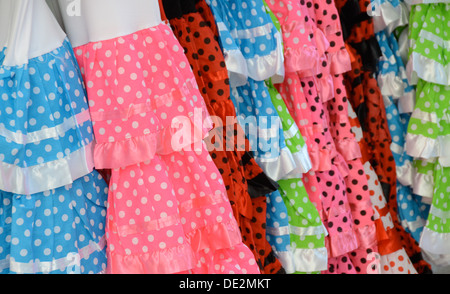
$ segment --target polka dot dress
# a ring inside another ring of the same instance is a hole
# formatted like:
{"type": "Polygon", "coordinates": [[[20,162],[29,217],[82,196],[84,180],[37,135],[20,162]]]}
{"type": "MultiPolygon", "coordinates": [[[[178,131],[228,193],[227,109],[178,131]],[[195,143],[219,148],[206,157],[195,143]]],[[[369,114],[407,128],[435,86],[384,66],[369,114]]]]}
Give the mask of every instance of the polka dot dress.
{"type": "MultiPolygon", "coordinates": [[[[47,36],[55,48],[41,48],[39,42],[33,43],[33,47],[22,46],[18,51],[13,44],[26,44],[38,37],[32,27],[40,28],[54,21],[44,1],[36,1],[31,5],[21,4],[10,10],[11,14],[3,20],[9,25],[0,28],[0,34],[10,36],[2,40],[0,55],[0,111],[2,119],[0,123],[0,274],[95,274],[104,273],[107,266],[105,229],[108,186],[100,174],[93,170],[93,131],[84,86],[72,48],[67,38],[57,40],[60,32],[56,30],[49,30],[47,36]],[[41,19],[20,18],[21,13],[43,14],[41,19]],[[8,30],[9,26],[17,26],[19,30],[8,30]],[[41,50],[40,55],[31,50],[41,50]]],[[[1,9],[9,9],[8,3],[2,3],[1,9]]]]}
{"type": "Polygon", "coordinates": [[[284,132],[290,136],[286,140],[287,145],[291,148],[292,153],[297,155],[299,163],[294,174],[290,174],[288,179],[279,180],[279,191],[286,207],[287,213],[289,217],[289,224],[288,228],[278,228],[276,232],[289,232],[290,236],[290,253],[293,257],[287,267],[291,273],[305,273],[320,272],[321,268],[326,267],[327,253],[325,246],[325,235],[328,233],[324,227],[318,211],[309,198],[302,179],[304,173],[308,172],[311,166],[305,143],[296,124],[290,115],[284,102],[281,95],[277,91],[270,81],[267,82],[273,103],[277,110],[281,118],[283,126],[284,132]]]}
{"type": "MultiPolygon", "coordinates": [[[[74,180],[92,171],[93,130],[83,84],[80,77],[80,73],[69,42],[65,40],[61,46],[46,54],[30,59],[27,64],[14,67],[10,66],[1,66],[0,71],[0,93],[1,101],[0,112],[4,118],[0,125],[1,130],[0,143],[1,150],[0,155],[3,173],[11,179],[1,181],[0,188],[9,191],[19,194],[31,194],[60,187],[69,184],[74,180]],[[53,181],[43,181],[39,174],[48,177],[55,177],[53,181]],[[17,174],[17,178],[10,175],[17,174]]],[[[0,54],[0,62],[4,61],[6,48],[0,54]]]]}
{"type": "Polygon", "coordinates": [[[408,73],[412,81],[416,82],[420,79],[442,85],[450,85],[450,77],[448,67],[450,56],[444,45],[448,40],[448,22],[447,20],[450,8],[449,3],[434,3],[432,0],[430,4],[419,4],[411,6],[409,40],[410,38],[410,48],[408,66],[408,73]]]}
{"type": "Polygon", "coordinates": [[[130,34],[99,42],[93,42],[74,48],[86,82],[90,108],[94,123],[94,132],[98,133],[95,158],[99,167],[112,169],[108,200],[107,232],[108,254],[109,261],[107,271],[111,273],[259,273],[254,256],[244,244],[228,198],[223,180],[203,141],[211,127],[210,116],[188,61],[171,28],[165,22],[130,34]]]}
{"type": "Polygon", "coordinates": [[[106,251],[105,224],[108,188],[101,175],[94,171],[78,179],[71,184],[58,188],[29,195],[22,195],[1,191],[0,196],[0,221],[3,225],[0,229],[0,274],[97,274],[105,272],[107,265],[106,251]]]}
{"type": "Polygon", "coordinates": [[[387,115],[387,119],[392,139],[391,148],[396,163],[397,181],[397,198],[399,210],[399,218],[406,231],[411,234],[416,241],[419,241],[428,212],[427,204],[423,203],[421,197],[413,194],[412,184],[416,177],[413,165],[413,158],[406,153],[405,146],[405,140],[406,132],[410,117],[410,113],[406,112],[409,108],[404,106],[414,102],[414,98],[415,90],[410,86],[405,73],[403,62],[398,54],[398,42],[393,34],[388,35],[385,31],[377,33],[377,39],[381,47],[383,55],[380,59],[378,78],[379,81],[383,81],[380,87],[383,97],[387,115]],[[405,99],[413,99],[410,103],[405,99]],[[401,89],[395,91],[392,89],[401,89]]]}
{"type": "Polygon", "coordinates": [[[432,3],[412,5],[410,19],[411,27],[409,32],[410,46],[407,68],[410,79],[417,84],[416,104],[408,125],[406,140],[406,150],[409,155],[418,159],[417,167],[422,171],[421,175],[427,175],[429,187],[426,192],[431,192],[431,186],[433,188],[431,205],[425,227],[420,239],[420,245],[427,254],[432,263],[439,266],[448,262],[450,251],[446,237],[449,231],[447,223],[448,207],[448,191],[447,176],[450,169],[450,161],[447,153],[449,132],[447,115],[449,102],[450,85],[448,65],[449,55],[443,44],[448,40],[448,19],[450,11],[449,3],[432,3]]]}
{"type": "MultiPolygon", "coordinates": [[[[366,251],[367,255],[364,259],[354,258],[353,253],[350,256],[353,260],[356,272],[391,274],[408,273],[417,273],[409,258],[402,244],[399,236],[395,230],[393,220],[380,182],[376,173],[368,159],[368,156],[363,153],[361,160],[366,175],[370,198],[374,213],[373,217],[376,228],[377,243],[376,250],[372,251],[366,251]]],[[[363,137],[363,132],[359,121],[355,112],[350,104],[348,104],[348,109],[352,131],[362,150],[368,150],[367,143],[363,137]]]]}
{"type": "MultiPolygon", "coordinates": [[[[352,227],[352,218],[347,196],[345,180],[349,171],[345,165],[344,158],[337,152],[335,143],[331,135],[329,113],[324,103],[328,102],[334,94],[333,79],[329,72],[330,68],[326,56],[327,41],[325,36],[310,17],[316,15],[311,3],[303,3],[295,4],[290,2],[286,5],[269,1],[268,3],[275,15],[279,16],[280,22],[285,31],[283,35],[292,38],[292,43],[285,41],[285,52],[291,54],[295,47],[289,46],[298,46],[299,41],[298,37],[306,38],[309,43],[309,48],[316,48],[310,52],[320,57],[320,63],[312,64],[310,68],[301,69],[291,73],[287,70],[285,82],[277,87],[287,104],[306,140],[317,182],[320,187],[321,197],[311,197],[321,201],[322,217],[329,234],[327,241],[329,252],[328,260],[337,257],[357,248],[357,242],[352,227]],[[303,27],[299,34],[295,34],[286,29],[295,23],[296,18],[303,27]]],[[[350,264],[350,269],[346,265],[344,270],[355,270],[350,264]]]]}
{"type": "MultiPolygon", "coordinates": [[[[228,73],[225,66],[224,57],[214,34],[213,23],[210,18],[204,16],[210,8],[196,4],[195,1],[164,1],[164,7],[175,35],[182,46],[195,75],[197,83],[207,106],[209,114],[215,119],[215,127],[205,141],[215,164],[221,173],[234,214],[239,223],[244,242],[254,253],[255,257],[260,257],[259,251],[266,253],[257,260],[262,272],[268,259],[265,255],[273,255],[266,241],[259,241],[257,247],[253,232],[256,227],[260,230],[264,225],[265,219],[257,218],[263,222],[252,222],[253,215],[248,183],[243,170],[242,156],[249,146],[247,141],[244,147],[238,146],[243,131],[238,124],[228,124],[227,118],[236,117],[234,106],[230,98],[230,91],[228,73]],[[233,140],[225,137],[231,133],[233,140]]],[[[266,197],[263,193],[253,197],[266,197]]],[[[255,174],[263,172],[254,169],[255,174]]],[[[279,262],[273,262],[281,267],[279,262]]]]}
{"type": "MultiPolygon", "coordinates": [[[[381,92],[374,75],[379,56],[381,52],[374,34],[374,28],[371,19],[360,20],[350,16],[356,13],[363,13],[370,2],[366,1],[353,2],[340,0],[335,2],[342,19],[346,20],[343,24],[343,32],[349,53],[353,54],[352,71],[346,73],[346,86],[348,90],[349,100],[361,123],[364,139],[368,144],[365,150],[366,155],[378,177],[385,196],[392,220],[396,231],[393,238],[399,238],[408,255],[414,262],[415,267],[419,273],[429,272],[430,268],[429,264],[423,260],[420,248],[411,235],[406,232],[398,219],[398,213],[395,160],[390,149],[391,139],[381,92]]],[[[381,249],[382,245],[379,245],[380,254],[384,254],[381,249]]]]}
{"type": "Polygon", "coordinates": [[[283,56],[281,49],[281,37],[278,33],[271,19],[270,15],[266,12],[264,4],[262,0],[241,0],[225,1],[221,0],[217,1],[206,0],[212,11],[219,30],[220,43],[226,56],[225,60],[230,74],[230,82],[233,87],[242,86],[246,84],[248,78],[258,81],[263,81],[273,77],[275,78],[282,77],[284,73],[283,56]]]}

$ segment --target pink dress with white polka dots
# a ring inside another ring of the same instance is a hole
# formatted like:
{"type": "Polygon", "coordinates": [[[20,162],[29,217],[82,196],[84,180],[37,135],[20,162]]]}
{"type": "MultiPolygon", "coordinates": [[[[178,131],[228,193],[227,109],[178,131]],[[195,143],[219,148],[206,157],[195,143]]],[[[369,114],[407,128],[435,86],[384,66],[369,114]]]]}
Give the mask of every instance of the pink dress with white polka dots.
{"type": "Polygon", "coordinates": [[[233,215],[222,178],[203,142],[211,126],[206,107],[184,53],[169,26],[164,23],[113,39],[90,43],[74,48],[85,81],[96,139],[94,159],[97,169],[111,169],[110,187],[107,217],[108,273],[146,273],[153,274],[186,273],[206,274],[215,273],[259,273],[253,254],[243,243],[239,228],[233,215]]]}

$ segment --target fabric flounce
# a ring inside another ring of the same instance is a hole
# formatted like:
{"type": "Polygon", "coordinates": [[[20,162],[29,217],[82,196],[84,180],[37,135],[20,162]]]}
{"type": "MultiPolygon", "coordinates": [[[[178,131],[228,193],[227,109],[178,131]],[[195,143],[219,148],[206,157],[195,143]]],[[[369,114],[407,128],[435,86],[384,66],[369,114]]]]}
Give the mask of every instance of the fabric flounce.
{"type": "Polygon", "coordinates": [[[105,182],[98,172],[94,171],[75,180],[72,184],[31,195],[20,195],[8,192],[0,192],[1,205],[0,210],[0,220],[2,224],[1,236],[8,232],[9,237],[0,237],[0,273],[33,274],[78,274],[93,274],[104,273],[107,265],[106,249],[105,226],[106,205],[108,189],[105,182]],[[15,242],[20,239],[20,246],[15,242]]]}
{"type": "Polygon", "coordinates": [[[409,12],[407,6],[403,2],[396,0],[376,0],[371,2],[371,14],[374,24],[374,29],[375,33],[384,30],[389,33],[389,34],[393,32],[395,28],[402,26],[407,25],[409,20],[409,12]]]}
{"type": "Polygon", "coordinates": [[[69,42],[66,38],[62,44],[51,52],[31,59],[25,65],[11,66],[1,66],[0,71],[0,95],[4,102],[0,110],[4,119],[0,126],[0,135],[1,157],[0,172],[3,176],[0,185],[0,189],[20,194],[33,194],[71,184],[76,179],[89,173],[93,170],[93,161],[92,154],[94,141],[91,121],[84,89],[80,79],[78,67],[69,42]]]}
{"type": "Polygon", "coordinates": [[[417,270],[416,270],[411,262],[409,257],[404,249],[400,249],[393,253],[385,255],[380,255],[381,274],[417,274],[417,270]]]}
{"type": "Polygon", "coordinates": [[[174,37],[167,38],[167,33],[171,31],[164,23],[160,25],[125,36],[96,43],[90,43],[75,49],[78,58],[83,70],[89,96],[90,109],[96,135],[95,156],[95,166],[100,169],[122,167],[153,159],[155,153],[166,154],[180,150],[204,139],[212,126],[206,106],[198,91],[198,87],[193,77],[187,77],[186,73],[172,68],[179,63],[181,69],[191,73],[188,64],[173,57],[172,53],[181,52],[181,47],[174,37]],[[165,59],[171,67],[161,75],[153,74],[155,69],[144,53],[151,48],[155,48],[155,59],[160,60],[165,59]],[[136,61],[135,71],[127,77],[122,76],[132,59],[136,61]],[[126,151],[130,156],[117,158],[111,163],[111,158],[126,151]],[[115,68],[107,68],[104,64],[118,64],[115,68]],[[112,124],[115,132],[106,132],[112,124]],[[107,84],[98,90],[98,83],[107,84]],[[134,47],[132,51],[128,50],[130,46],[134,47]],[[146,40],[138,43],[138,39],[146,40]],[[159,85],[156,87],[148,87],[151,85],[159,85]],[[169,111],[174,108],[178,111],[169,111]]]}

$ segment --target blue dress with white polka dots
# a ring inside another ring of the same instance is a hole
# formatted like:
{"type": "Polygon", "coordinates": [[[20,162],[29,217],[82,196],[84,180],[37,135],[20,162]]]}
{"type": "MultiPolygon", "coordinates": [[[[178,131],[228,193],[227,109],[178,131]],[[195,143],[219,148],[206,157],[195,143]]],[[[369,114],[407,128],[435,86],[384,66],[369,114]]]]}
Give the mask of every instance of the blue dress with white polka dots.
{"type": "MultiPolygon", "coordinates": [[[[397,170],[397,192],[398,216],[405,230],[418,242],[427,218],[430,206],[422,201],[422,197],[413,193],[412,186],[415,172],[413,163],[414,159],[407,154],[405,146],[407,130],[411,113],[401,110],[409,107],[402,107],[400,103],[404,105],[408,105],[408,101],[402,101],[402,99],[414,97],[415,89],[410,85],[406,76],[404,64],[399,54],[398,44],[394,34],[389,34],[385,31],[381,31],[375,34],[383,54],[379,61],[379,78],[384,75],[387,76],[391,73],[392,76],[398,78],[400,82],[398,87],[391,85],[385,85],[381,88],[388,121],[389,128],[392,140],[391,147],[397,170]],[[402,90],[399,95],[393,91],[385,90],[389,87],[402,90]]],[[[384,80],[389,80],[394,84],[393,78],[384,80]]]]}
{"type": "MultiPolygon", "coordinates": [[[[0,66],[0,171],[1,175],[0,190],[10,191],[19,194],[32,194],[55,188],[72,183],[76,179],[92,171],[93,165],[91,157],[92,149],[93,135],[87,100],[79,69],[70,44],[66,39],[61,47],[41,56],[29,60],[27,64],[15,66],[0,66]]],[[[5,48],[0,58],[0,64],[3,63],[5,48]]]]}
{"type": "Polygon", "coordinates": [[[261,0],[206,0],[214,16],[219,32],[219,43],[222,48],[229,73],[231,86],[241,86],[245,84],[248,77],[257,81],[262,81],[274,77],[284,76],[284,56],[282,51],[281,36],[274,24],[269,13],[261,0]]]}
{"type": "Polygon", "coordinates": [[[105,239],[106,209],[108,187],[101,175],[93,169],[92,150],[94,139],[85,91],[80,72],[69,41],[66,39],[60,47],[46,54],[30,59],[26,64],[14,66],[2,66],[7,48],[2,49],[0,56],[0,225],[0,274],[13,273],[32,274],[39,273],[63,274],[76,273],[84,274],[105,272],[106,267],[106,243],[105,239]]]}

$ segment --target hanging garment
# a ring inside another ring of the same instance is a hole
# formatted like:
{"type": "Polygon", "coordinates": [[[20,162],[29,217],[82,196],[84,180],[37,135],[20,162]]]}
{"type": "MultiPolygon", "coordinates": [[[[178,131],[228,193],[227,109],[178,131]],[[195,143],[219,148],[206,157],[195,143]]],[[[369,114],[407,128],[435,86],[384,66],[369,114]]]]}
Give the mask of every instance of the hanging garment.
{"type": "MultiPolygon", "coordinates": [[[[421,184],[413,184],[418,177],[414,164],[414,158],[406,154],[405,143],[406,131],[415,102],[415,89],[410,85],[406,75],[406,70],[400,55],[396,35],[392,32],[396,27],[393,26],[392,21],[386,21],[391,24],[383,28],[382,18],[374,18],[374,24],[379,30],[376,35],[379,44],[382,52],[379,62],[377,77],[384,103],[387,115],[386,115],[392,140],[391,149],[396,164],[397,186],[398,217],[406,231],[418,242],[427,218],[429,208],[428,204],[423,202],[421,196],[414,194],[414,188],[421,184]]],[[[397,6],[394,7],[402,8],[399,2],[389,4],[397,6]]]]}
{"type": "MultiPolygon", "coordinates": [[[[395,163],[390,146],[392,141],[390,134],[380,88],[374,75],[378,60],[381,55],[381,51],[375,36],[373,23],[370,17],[366,12],[367,6],[365,1],[339,1],[335,3],[343,20],[344,36],[349,52],[355,56],[351,71],[347,73],[347,80],[346,84],[349,95],[349,100],[358,116],[364,134],[364,138],[367,142],[369,160],[379,179],[390,210],[393,223],[398,233],[391,237],[400,239],[411,260],[419,273],[430,272],[430,265],[423,260],[420,248],[411,235],[406,232],[398,219],[398,210],[396,184],[397,184],[395,163]],[[358,18],[351,17],[355,15],[362,15],[358,18]]],[[[391,253],[399,251],[400,247],[390,247],[391,253]]],[[[380,248],[380,252],[386,252],[380,248]]]]}
{"type": "Polygon", "coordinates": [[[43,0],[31,1],[24,0],[14,1],[0,1],[0,96],[2,100],[0,107],[1,116],[0,129],[0,224],[0,273],[34,274],[41,273],[61,274],[80,273],[103,273],[107,265],[105,239],[107,186],[100,174],[93,169],[93,130],[84,87],[79,69],[69,41],[43,0]]]}
{"type": "MultiPolygon", "coordinates": [[[[211,128],[211,120],[192,71],[180,45],[169,26],[161,20],[159,3],[155,0],[151,1],[134,0],[126,3],[119,1],[81,1],[81,18],[66,17],[64,21],[85,80],[96,139],[94,159],[98,168],[111,169],[111,175],[107,217],[108,273],[260,273],[254,257],[244,244],[231,208],[222,177],[209,154],[203,141],[211,128]]],[[[60,1],[63,10],[68,3],[60,1]]]]}
{"type": "Polygon", "coordinates": [[[450,248],[448,244],[448,235],[450,231],[447,224],[449,199],[448,192],[447,176],[450,170],[450,155],[448,151],[450,139],[450,126],[448,117],[450,88],[450,74],[448,62],[450,56],[445,44],[448,43],[448,33],[449,25],[446,19],[450,14],[450,4],[434,1],[429,2],[431,3],[412,5],[410,18],[411,26],[409,33],[410,44],[409,57],[407,68],[408,76],[412,83],[417,84],[416,97],[416,104],[408,126],[406,138],[406,150],[409,155],[424,160],[424,165],[431,168],[430,183],[433,187],[431,205],[426,224],[420,239],[420,246],[434,265],[439,266],[446,265],[450,259],[450,248]]]}
{"type": "MultiPolygon", "coordinates": [[[[235,109],[230,97],[229,79],[225,64],[224,57],[217,42],[213,31],[201,14],[197,10],[196,1],[163,1],[165,12],[174,33],[183,49],[193,71],[198,85],[206,104],[210,115],[215,123],[215,128],[210,132],[210,136],[205,139],[208,149],[215,164],[218,168],[224,180],[228,196],[232,204],[234,215],[238,221],[243,238],[243,242],[252,250],[262,273],[275,273],[284,271],[271,250],[265,238],[265,206],[263,201],[256,200],[256,198],[265,198],[265,193],[249,193],[248,180],[244,171],[245,166],[242,162],[245,150],[239,146],[239,135],[244,136],[243,131],[237,123],[235,109]],[[258,210],[252,205],[252,201],[258,201],[258,210]],[[231,134],[233,139],[226,138],[231,134]],[[252,219],[259,219],[253,222],[252,219]]],[[[251,171],[264,177],[262,170],[258,171],[254,162],[254,167],[251,171]]],[[[270,179],[266,179],[268,189],[273,183],[270,179]]],[[[204,15],[208,6],[201,9],[204,15]]],[[[249,147],[249,143],[245,143],[245,147],[249,147]]],[[[276,190],[275,185],[270,192],[276,190]]]]}

